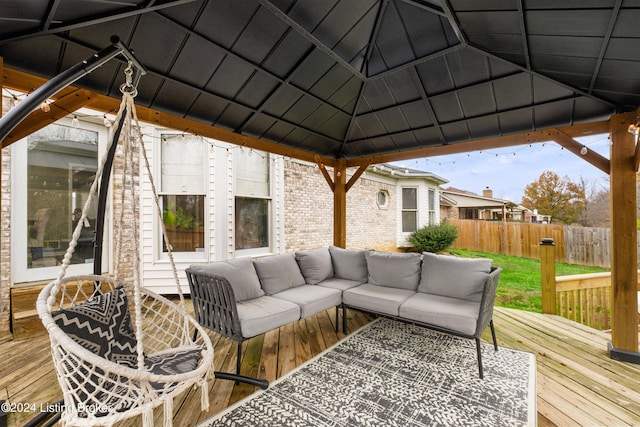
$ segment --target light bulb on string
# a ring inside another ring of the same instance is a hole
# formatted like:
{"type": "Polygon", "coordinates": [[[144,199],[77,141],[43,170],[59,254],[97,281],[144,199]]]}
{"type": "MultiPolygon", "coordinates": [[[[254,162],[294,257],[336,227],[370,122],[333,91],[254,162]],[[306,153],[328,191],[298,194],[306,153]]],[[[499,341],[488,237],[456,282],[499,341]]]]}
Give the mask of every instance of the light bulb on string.
{"type": "Polygon", "coordinates": [[[78,128],[80,127],[80,123],[78,118],[75,114],[71,122],[71,124],[74,128],[78,128]]]}
{"type": "Polygon", "coordinates": [[[110,128],[112,125],[111,121],[108,118],[106,114],[104,114],[103,118],[103,122],[105,127],[110,128]]]}
{"type": "Polygon", "coordinates": [[[580,151],[580,154],[584,156],[585,155],[588,153],[588,150],[586,146],[583,146],[580,151]]]}
{"type": "Polygon", "coordinates": [[[50,106],[48,102],[49,101],[45,101],[47,100],[43,101],[40,107],[41,111],[45,113],[51,112],[50,111],[50,106]]]}

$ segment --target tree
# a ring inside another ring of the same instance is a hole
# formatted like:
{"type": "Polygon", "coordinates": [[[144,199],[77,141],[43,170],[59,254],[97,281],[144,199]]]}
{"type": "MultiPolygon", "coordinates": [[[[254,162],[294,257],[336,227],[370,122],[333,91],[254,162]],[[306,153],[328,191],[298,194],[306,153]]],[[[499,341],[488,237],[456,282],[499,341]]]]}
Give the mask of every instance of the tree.
{"type": "Polygon", "coordinates": [[[551,215],[552,221],[567,224],[581,223],[581,217],[586,205],[586,196],[585,186],[573,182],[566,176],[561,178],[556,174],[550,171],[544,171],[537,180],[526,186],[522,200],[522,205],[532,210],[536,209],[540,214],[547,215],[551,215]]]}

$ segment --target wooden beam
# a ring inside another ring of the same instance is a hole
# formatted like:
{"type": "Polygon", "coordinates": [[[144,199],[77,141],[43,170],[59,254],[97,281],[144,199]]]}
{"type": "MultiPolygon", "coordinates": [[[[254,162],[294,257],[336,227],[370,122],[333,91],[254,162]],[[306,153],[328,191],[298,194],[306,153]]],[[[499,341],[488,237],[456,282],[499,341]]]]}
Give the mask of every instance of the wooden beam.
{"type": "MultiPolygon", "coordinates": [[[[400,152],[390,153],[367,157],[351,159],[347,162],[347,167],[354,167],[364,163],[375,164],[420,158],[462,153],[492,149],[509,147],[550,141],[547,131],[540,130],[520,134],[503,136],[439,146],[428,147],[400,152]]],[[[605,134],[609,132],[609,121],[601,121],[558,128],[556,128],[573,138],[590,135],[605,134]]]]}
{"type": "Polygon", "coordinates": [[[635,158],[635,137],[628,132],[628,126],[635,121],[635,113],[615,114],[611,119],[611,169],[610,196],[611,234],[612,238],[611,247],[612,266],[611,270],[612,314],[612,344],[615,349],[638,353],[638,322],[637,291],[637,218],[635,158]]]}
{"type": "Polygon", "coordinates": [[[346,166],[346,159],[337,159],[336,164],[334,167],[334,221],[334,245],[338,247],[345,248],[346,246],[346,166]]]}
{"type": "Polygon", "coordinates": [[[327,170],[323,162],[318,162],[317,164],[325,179],[331,189],[332,192],[335,191],[335,185],[333,180],[327,170]]]}
{"type": "Polygon", "coordinates": [[[582,154],[581,151],[585,146],[574,139],[567,133],[559,129],[552,129],[545,132],[549,135],[549,138],[568,150],[569,151],[585,160],[602,171],[608,174],[610,173],[610,161],[598,153],[592,150],[587,150],[586,154],[582,154]]]}
{"type": "Polygon", "coordinates": [[[350,179],[346,185],[346,191],[348,192],[350,189],[360,177],[366,170],[369,165],[368,163],[365,163],[360,165],[358,170],[356,172],[350,179]]]}
{"type": "MultiPolygon", "coordinates": [[[[136,109],[140,120],[159,127],[177,130],[242,146],[315,163],[318,156],[325,165],[334,166],[335,158],[315,155],[301,150],[243,135],[224,129],[204,123],[176,116],[145,107],[137,105],[136,109]]],[[[15,70],[4,68],[2,75],[5,86],[20,91],[28,93],[45,83],[46,79],[15,70]]],[[[103,95],[92,93],[92,100],[91,108],[104,113],[111,113],[119,110],[120,100],[103,95]]],[[[52,99],[63,96],[77,89],[71,86],[57,93],[52,99]]]]}
{"type": "Polygon", "coordinates": [[[57,121],[75,111],[90,104],[93,99],[90,91],[78,89],[59,98],[51,105],[51,110],[46,113],[38,109],[34,111],[17,126],[11,132],[2,142],[2,148],[6,147],[19,140],[43,128],[48,125],[57,121]]]}

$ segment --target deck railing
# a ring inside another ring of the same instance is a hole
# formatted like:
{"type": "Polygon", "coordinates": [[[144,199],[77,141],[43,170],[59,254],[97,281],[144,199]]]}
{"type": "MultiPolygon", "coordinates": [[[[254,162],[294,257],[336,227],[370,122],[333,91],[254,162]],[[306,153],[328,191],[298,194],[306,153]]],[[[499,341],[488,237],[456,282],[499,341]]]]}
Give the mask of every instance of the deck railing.
{"type": "Polygon", "coordinates": [[[610,324],[611,276],[609,272],[562,276],[555,276],[555,296],[556,314],[566,318],[599,330],[607,330],[611,328],[610,324]]]}
{"type": "MultiPolygon", "coordinates": [[[[611,308],[612,304],[611,287],[611,272],[607,272],[560,276],[555,276],[555,251],[553,239],[542,239],[540,250],[542,290],[542,312],[548,314],[555,314],[593,328],[601,330],[611,329],[611,308]]],[[[638,289],[640,292],[640,271],[639,269],[637,283],[639,283],[638,289]]]]}

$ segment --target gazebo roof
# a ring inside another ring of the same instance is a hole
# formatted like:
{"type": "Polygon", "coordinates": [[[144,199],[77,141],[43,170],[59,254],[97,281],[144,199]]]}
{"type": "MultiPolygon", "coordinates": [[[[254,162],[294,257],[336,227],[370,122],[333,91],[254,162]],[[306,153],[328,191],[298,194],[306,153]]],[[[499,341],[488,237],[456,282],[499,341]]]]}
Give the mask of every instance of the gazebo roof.
{"type": "MultiPolygon", "coordinates": [[[[108,45],[110,35],[118,35],[150,72],[140,80],[137,104],[156,111],[272,143],[296,151],[329,158],[358,159],[525,133],[540,130],[608,120],[613,114],[637,109],[640,103],[640,3],[634,0],[535,1],[507,0],[476,1],[462,0],[117,0],[5,0],[0,5],[0,53],[5,67],[46,78],[52,77],[108,45]]],[[[77,86],[118,99],[123,78],[124,59],[110,62],[77,82],[77,86]]]]}

